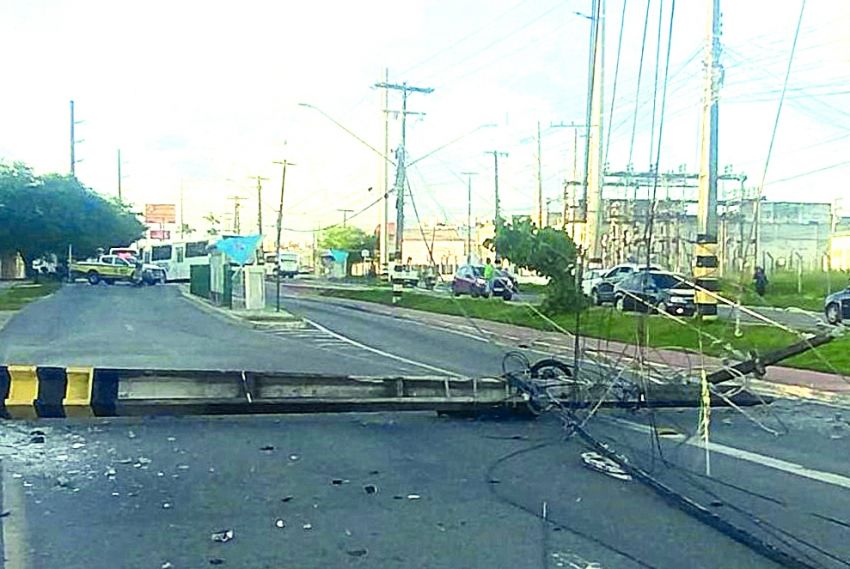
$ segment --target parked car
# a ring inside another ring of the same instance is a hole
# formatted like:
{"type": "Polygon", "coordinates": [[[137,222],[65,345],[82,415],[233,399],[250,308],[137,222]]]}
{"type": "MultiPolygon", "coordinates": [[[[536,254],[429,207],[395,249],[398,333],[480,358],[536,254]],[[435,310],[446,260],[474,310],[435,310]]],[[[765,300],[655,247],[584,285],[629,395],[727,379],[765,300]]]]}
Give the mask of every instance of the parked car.
{"type": "Polygon", "coordinates": [[[614,286],[614,304],[618,311],[636,310],[640,311],[653,310],[679,316],[692,316],[696,310],[694,288],[686,282],[686,277],[669,272],[657,270],[637,271],[621,280],[614,286]]]}
{"type": "Polygon", "coordinates": [[[496,268],[491,284],[484,279],[484,265],[463,265],[457,271],[453,279],[451,287],[452,295],[457,296],[468,294],[474,298],[479,297],[487,298],[491,294],[496,297],[500,297],[504,300],[511,300],[518,292],[511,275],[506,271],[496,268]]]}
{"type": "Polygon", "coordinates": [[[850,285],[843,290],[832,294],[826,297],[824,307],[825,314],[827,321],[831,324],[838,324],[846,320],[850,322],[850,285]]]}
{"type": "Polygon", "coordinates": [[[466,294],[476,298],[480,296],[489,297],[489,291],[487,283],[484,277],[484,267],[480,265],[463,265],[456,270],[451,287],[451,291],[454,296],[458,296],[466,294]]]}
{"type": "Polygon", "coordinates": [[[604,303],[614,302],[614,286],[623,279],[639,270],[645,270],[658,271],[662,269],[655,265],[641,265],[633,263],[623,263],[607,269],[597,269],[589,271],[582,280],[582,289],[585,295],[589,297],[594,305],[600,305],[604,303]]]}

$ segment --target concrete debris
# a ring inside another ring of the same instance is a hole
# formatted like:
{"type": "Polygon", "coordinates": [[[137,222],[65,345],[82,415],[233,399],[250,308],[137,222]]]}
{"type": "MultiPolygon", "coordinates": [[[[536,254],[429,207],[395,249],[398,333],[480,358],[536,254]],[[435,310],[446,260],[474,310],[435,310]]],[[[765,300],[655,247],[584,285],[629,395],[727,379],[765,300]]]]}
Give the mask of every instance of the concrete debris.
{"type": "Polygon", "coordinates": [[[161,566],[161,569],[173,569],[173,567],[172,563],[168,562],[164,562],[161,566]]]}
{"type": "Polygon", "coordinates": [[[294,499],[294,496],[290,495],[288,495],[281,498],[282,503],[283,502],[288,502],[294,499]]]}
{"type": "Polygon", "coordinates": [[[261,446],[259,450],[266,452],[270,452],[275,450],[275,447],[272,445],[267,445],[265,446],[261,446]]]}
{"type": "Polygon", "coordinates": [[[114,497],[119,497],[120,495],[120,493],[118,492],[113,492],[110,494],[114,497]]]}
{"type": "Polygon", "coordinates": [[[501,482],[500,480],[495,478],[492,478],[488,480],[489,485],[490,484],[500,484],[501,482]]]}
{"type": "Polygon", "coordinates": [[[416,494],[408,494],[407,497],[408,500],[418,500],[422,497],[420,495],[416,494]]]}
{"type": "Polygon", "coordinates": [[[56,480],[57,485],[61,487],[68,487],[72,484],[71,483],[70,479],[64,476],[59,476],[56,480]]]}
{"type": "Polygon", "coordinates": [[[286,525],[284,520],[282,519],[277,519],[275,522],[275,526],[280,529],[286,528],[285,527],[286,525]]]}
{"type": "Polygon", "coordinates": [[[340,486],[338,485],[348,484],[350,481],[346,479],[332,479],[331,484],[333,485],[340,486]]]}
{"type": "Polygon", "coordinates": [[[137,461],[139,464],[144,465],[148,465],[152,462],[150,458],[144,457],[139,457],[137,461]]]}
{"type": "Polygon", "coordinates": [[[209,559],[209,564],[212,565],[222,565],[224,564],[224,560],[220,558],[213,558],[209,559]]]}
{"type": "Polygon", "coordinates": [[[110,467],[105,471],[104,475],[110,478],[114,477],[117,473],[116,469],[114,467],[110,467]]]}
{"type": "Polygon", "coordinates": [[[28,433],[32,436],[44,436],[46,433],[43,431],[38,429],[34,429],[28,433]]]}
{"type": "Polygon", "coordinates": [[[305,530],[311,530],[312,528],[312,524],[308,523],[306,523],[302,525],[302,528],[305,530]]]}
{"type": "Polygon", "coordinates": [[[128,464],[132,463],[132,459],[130,458],[122,458],[124,459],[120,459],[116,462],[119,464],[128,464]]]}
{"type": "Polygon", "coordinates": [[[596,471],[601,472],[619,480],[629,481],[633,478],[621,468],[622,467],[614,461],[595,452],[589,451],[581,454],[584,465],[596,471]]]}
{"type": "Polygon", "coordinates": [[[71,445],[71,448],[76,450],[79,449],[83,448],[86,446],[85,443],[80,442],[76,442],[71,445]]]}
{"type": "Polygon", "coordinates": [[[33,444],[44,444],[46,439],[44,435],[35,435],[30,438],[30,443],[33,444]]]}
{"type": "Polygon", "coordinates": [[[128,438],[130,439],[134,439],[136,438],[136,434],[131,430],[129,431],[128,432],[128,438]]]}
{"type": "Polygon", "coordinates": [[[165,509],[170,509],[172,508],[172,504],[168,502],[166,502],[162,504],[162,508],[165,509]]]}
{"type": "Polygon", "coordinates": [[[176,440],[176,438],[172,436],[168,436],[170,437],[167,437],[167,441],[170,442],[175,442],[176,440]]]}
{"type": "Polygon", "coordinates": [[[363,487],[366,494],[376,494],[378,491],[377,485],[370,484],[363,487]]]}
{"type": "Polygon", "coordinates": [[[603,569],[602,565],[596,562],[591,562],[575,554],[564,552],[554,552],[551,555],[556,567],[565,567],[569,569],[603,569]]]}
{"type": "Polygon", "coordinates": [[[213,532],[211,535],[211,541],[218,543],[224,543],[229,541],[234,538],[234,532],[232,529],[220,530],[222,531],[213,532]]]}
{"type": "Polygon", "coordinates": [[[299,455],[295,454],[291,454],[288,458],[292,461],[296,461],[299,459],[299,455]]]}
{"type": "Polygon", "coordinates": [[[365,548],[360,548],[358,549],[349,550],[348,549],[347,554],[353,557],[363,557],[367,555],[369,551],[365,548]]]}
{"type": "Polygon", "coordinates": [[[182,465],[178,465],[177,468],[179,470],[188,470],[190,466],[181,464],[182,465]]]}

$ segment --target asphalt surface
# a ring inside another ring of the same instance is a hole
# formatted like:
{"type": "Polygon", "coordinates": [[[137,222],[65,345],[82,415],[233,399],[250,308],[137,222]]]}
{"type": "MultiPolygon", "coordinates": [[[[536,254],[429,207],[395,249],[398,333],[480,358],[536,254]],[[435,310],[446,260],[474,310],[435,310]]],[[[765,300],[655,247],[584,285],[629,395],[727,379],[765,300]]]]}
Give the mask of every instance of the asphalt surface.
{"type": "MultiPolygon", "coordinates": [[[[266,417],[119,419],[84,421],[49,420],[33,424],[6,422],[1,428],[3,569],[80,568],[286,567],[426,567],[430,568],[619,567],[774,567],[778,565],[682,512],[641,483],[613,478],[582,466],[583,443],[567,435],[553,413],[536,420],[458,420],[423,413],[399,413],[266,417]],[[233,540],[214,543],[211,533],[233,529],[233,540]],[[30,442],[32,428],[44,431],[44,443],[30,442]]],[[[280,368],[349,373],[435,373],[391,356],[456,373],[497,373],[502,349],[476,339],[398,319],[338,307],[331,302],[285,297],[284,305],[337,335],[316,329],[280,335],[252,330],[200,310],[171,286],[143,288],[74,285],[25,308],[0,333],[0,362],[9,363],[97,364],[226,369],[280,368]]],[[[698,418],[696,409],[651,413],[602,411],[587,423],[590,432],[670,486],[758,537],[819,567],[845,567],[850,555],[850,423],[850,412],[820,405],[784,402],[746,411],[712,410],[712,441],[725,446],[711,454],[712,477],[705,478],[705,450],[678,440],[647,434],[652,424],[692,436],[698,418]]]]}

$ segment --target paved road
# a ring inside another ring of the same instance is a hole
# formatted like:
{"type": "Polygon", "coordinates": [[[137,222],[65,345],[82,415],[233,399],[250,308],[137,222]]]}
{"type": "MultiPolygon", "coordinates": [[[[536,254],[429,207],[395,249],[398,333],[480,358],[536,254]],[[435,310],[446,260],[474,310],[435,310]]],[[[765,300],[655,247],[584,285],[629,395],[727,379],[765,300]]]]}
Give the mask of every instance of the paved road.
{"type": "MultiPolygon", "coordinates": [[[[575,438],[566,439],[560,423],[551,416],[535,421],[458,421],[424,414],[381,414],[360,415],[74,421],[5,424],[0,433],[2,468],[2,535],[6,569],[201,567],[219,559],[225,567],[589,567],[774,567],[778,566],[670,506],[643,485],[611,478],[583,467],[579,454],[586,450],[575,438]],[[236,533],[229,543],[213,543],[210,534],[227,528],[236,533]],[[46,443],[30,443],[30,428],[45,430],[46,443]]],[[[272,367],[284,360],[299,369],[381,373],[422,373],[426,369],[390,358],[391,354],[457,373],[498,372],[500,351],[496,347],[469,337],[303,299],[285,299],[286,306],[337,334],[368,345],[373,352],[336,338],[344,346],[331,344],[326,331],[312,330],[297,337],[253,331],[198,310],[172,287],[134,288],[78,285],[28,307],[0,333],[0,359],[44,363],[99,363],[113,365],[182,365],[186,367],[272,367]],[[130,330],[116,314],[134,316],[130,330]]],[[[846,462],[850,429],[833,408],[786,404],[749,412],[768,427],[789,426],[792,432],[782,437],[767,434],[735,411],[714,410],[714,441],[748,453],[716,451],[711,461],[717,477],[697,488],[680,468],[702,469],[702,450],[665,438],[661,443],[666,464],[652,451],[646,429],[651,422],[689,432],[697,422],[696,412],[601,414],[588,424],[595,435],[624,450],[664,481],[706,503],[743,526],[736,504],[778,527],[841,559],[849,559],[850,467],[846,462]],[[810,468],[800,472],[780,460],[810,468]]],[[[841,567],[839,563],[806,545],[823,567],[841,567]]],[[[749,519],[747,528],[764,537],[769,531],[749,519]]]]}

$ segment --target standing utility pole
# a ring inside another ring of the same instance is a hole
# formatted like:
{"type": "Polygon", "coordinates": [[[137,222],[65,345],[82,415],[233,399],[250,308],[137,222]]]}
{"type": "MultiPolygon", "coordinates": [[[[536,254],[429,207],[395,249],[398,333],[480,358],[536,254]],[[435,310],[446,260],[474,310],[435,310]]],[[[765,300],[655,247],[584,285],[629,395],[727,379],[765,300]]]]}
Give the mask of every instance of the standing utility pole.
{"type": "MultiPolygon", "coordinates": [[[[251,177],[256,179],[257,185],[257,230],[259,235],[263,235],[263,223],[262,212],[263,208],[262,195],[262,182],[269,179],[264,177],[257,175],[259,176],[251,177]]],[[[261,256],[263,252],[262,239],[261,240],[258,248],[261,256]]]]}
{"type": "Polygon", "coordinates": [[[466,251],[466,255],[467,263],[471,263],[472,251],[472,184],[471,186],[472,177],[478,173],[474,172],[462,172],[461,175],[467,176],[467,228],[466,251]]]}
{"type": "MultiPolygon", "coordinates": [[[[694,248],[694,261],[693,270],[695,281],[698,287],[713,292],[719,291],[717,245],[718,235],[717,196],[718,119],[718,98],[722,72],[720,64],[720,11],[719,0],[711,0],[708,15],[704,65],[705,70],[703,104],[701,126],[699,193],[697,225],[697,241],[694,248]]],[[[695,298],[698,316],[705,318],[717,318],[717,301],[715,297],[698,289],[695,298]]]]}
{"type": "MultiPolygon", "coordinates": [[[[389,172],[389,163],[386,157],[389,155],[389,89],[384,86],[383,91],[384,144],[384,149],[382,161],[383,167],[383,175],[381,217],[380,240],[380,261],[382,269],[388,267],[389,257],[388,221],[389,213],[388,207],[389,201],[389,182],[388,178],[389,172]]],[[[389,72],[387,68],[384,71],[384,85],[389,84],[389,72]]]]}
{"type": "Polygon", "coordinates": [[[179,196],[179,209],[180,213],[179,222],[180,223],[179,230],[180,236],[182,240],[184,236],[185,225],[184,208],[184,184],[182,180],[181,180],[179,196]]]}
{"type": "Polygon", "coordinates": [[[280,197],[276,223],[276,239],[275,262],[276,268],[275,272],[276,276],[276,312],[280,312],[280,283],[281,279],[280,262],[281,237],[282,229],[282,216],[284,200],[285,184],[287,164],[294,165],[285,160],[281,161],[273,161],[277,164],[281,164],[283,168],[282,173],[282,179],[280,197]]]}
{"type": "Polygon", "coordinates": [[[589,103],[588,107],[586,161],[584,191],[583,219],[585,220],[585,230],[583,242],[586,258],[592,261],[598,261],[602,257],[601,240],[603,197],[602,193],[604,180],[603,175],[603,123],[604,43],[605,21],[605,0],[594,0],[591,19],[592,24],[591,41],[591,58],[589,103]]]}
{"type": "Polygon", "coordinates": [[[537,224],[538,228],[542,228],[544,225],[543,210],[543,194],[542,171],[542,152],[541,129],[540,121],[538,119],[537,124],[537,211],[537,224]]]}
{"type": "Polygon", "coordinates": [[[395,185],[397,196],[396,233],[395,244],[395,256],[397,260],[402,261],[402,249],[404,225],[404,193],[407,182],[406,173],[406,119],[408,114],[421,115],[425,113],[417,113],[407,110],[407,100],[410,93],[421,93],[428,94],[433,92],[433,88],[413,87],[404,82],[400,84],[382,82],[375,85],[376,88],[390,89],[402,91],[402,109],[400,113],[402,118],[401,142],[396,151],[396,159],[397,167],[395,185]]]}
{"type": "Polygon", "coordinates": [[[494,189],[495,207],[494,228],[498,226],[501,219],[499,185],[499,157],[508,157],[508,153],[495,150],[490,151],[486,151],[485,154],[492,154],[494,158],[494,189]]]}
{"type": "Polygon", "coordinates": [[[121,152],[120,147],[117,151],[117,194],[119,201],[123,201],[122,186],[122,167],[121,152]]]}
{"type": "Polygon", "coordinates": [[[232,200],[234,204],[233,217],[233,230],[234,234],[238,235],[241,233],[240,216],[241,201],[248,199],[241,196],[235,195],[231,196],[225,199],[232,200]]]}
{"type": "Polygon", "coordinates": [[[336,210],[343,213],[343,227],[346,227],[347,225],[348,214],[354,211],[355,210],[349,209],[339,209],[339,208],[336,210]]]}
{"type": "Polygon", "coordinates": [[[76,177],[76,170],[75,172],[76,164],[81,161],[76,159],[75,146],[77,142],[83,142],[82,140],[76,141],[75,126],[83,121],[76,121],[75,116],[75,104],[72,99],[70,102],[70,173],[72,177],[76,177]]]}
{"type": "Polygon", "coordinates": [[[582,182],[579,180],[578,167],[578,140],[579,136],[578,131],[579,128],[586,129],[588,125],[577,125],[573,122],[567,124],[560,122],[559,124],[551,123],[549,128],[569,128],[573,129],[572,171],[572,180],[565,181],[563,197],[563,227],[566,231],[568,223],[570,230],[570,237],[576,243],[578,239],[576,225],[579,219],[578,211],[579,205],[578,187],[582,186],[582,182]]]}

